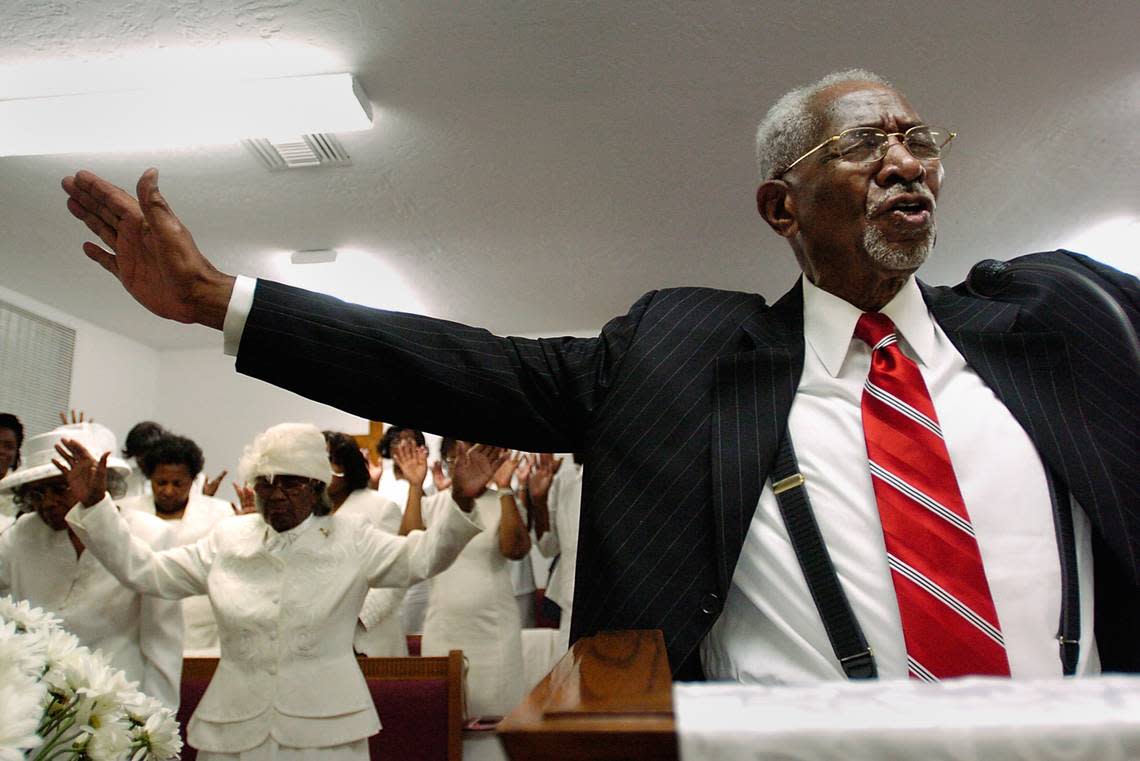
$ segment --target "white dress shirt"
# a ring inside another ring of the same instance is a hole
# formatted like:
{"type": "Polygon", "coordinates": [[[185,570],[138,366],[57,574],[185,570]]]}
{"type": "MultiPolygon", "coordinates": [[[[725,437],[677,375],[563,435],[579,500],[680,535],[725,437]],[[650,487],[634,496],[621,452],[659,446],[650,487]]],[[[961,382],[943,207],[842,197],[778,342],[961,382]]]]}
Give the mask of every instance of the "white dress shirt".
{"type": "MultiPolygon", "coordinates": [[[[1050,499],[1042,463],[1028,435],[971,368],[930,315],[913,278],[882,311],[894,321],[903,351],[917,362],[932,397],[977,540],[1004,637],[1013,678],[1059,677],[1062,673],[1057,638],[1061,589],[1059,557],[1050,499]]],[[[880,678],[907,678],[906,654],[896,597],[887,562],[879,514],[868,469],[861,415],[862,388],[870,367],[870,349],[852,335],[861,310],[804,280],[805,363],[788,422],[810,502],[843,589],[875,655],[880,678]]],[[[792,683],[844,678],[791,547],[770,482],[764,485],[721,615],[702,645],[702,663],[709,679],[772,683],[792,683]]],[[[1081,608],[1081,653],[1077,674],[1100,672],[1093,633],[1092,557],[1088,518],[1076,505],[1074,515],[1081,608]]]]}
{"type": "MultiPolygon", "coordinates": [[[[54,531],[36,513],[26,513],[0,537],[0,595],[9,594],[61,617],[65,629],[75,635],[84,647],[102,650],[115,668],[123,670],[129,680],[138,681],[142,691],[177,710],[182,664],[182,624],[180,603],[144,595],[122,585],[88,549],[77,555],[66,530],[54,531]]],[[[128,532],[149,547],[160,549],[170,546],[171,533],[161,520],[135,511],[121,511],[128,532]]]]}

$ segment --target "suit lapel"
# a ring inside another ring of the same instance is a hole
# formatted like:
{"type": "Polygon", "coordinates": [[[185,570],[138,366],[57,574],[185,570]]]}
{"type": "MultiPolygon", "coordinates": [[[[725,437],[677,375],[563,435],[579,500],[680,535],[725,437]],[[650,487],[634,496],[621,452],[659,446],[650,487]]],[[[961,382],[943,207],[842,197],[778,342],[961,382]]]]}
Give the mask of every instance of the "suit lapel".
{"type": "Polygon", "coordinates": [[[802,287],[798,284],[768,310],[752,315],[742,327],[751,340],[752,349],[721,357],[716,362],[713,406],[712,455],[713,499],[718,580],[723,592],[727,590],[761,491],[787,423],[788,414],[802,372],[804,356],[802,287]]]}
{"type": "Polygon", "coordinates": [[[1014,304],[965,296],[949,288],[930,288],[923,285],[924,296],[936,320],[962,355],[1028,434],[1045,464],[1061,475],[1078,501],[1086,507],[1094,507],[1099,501],[1089,469],[1079,462],[1083,455],[1097,450],[1096,443],[1087,427],[1072,423],[1081,419],[1080,402],[1066,337],[1058,332],[1026,330],[1020,323],[1016,332],[1011,331],[1021,309],[1014,304]]]}

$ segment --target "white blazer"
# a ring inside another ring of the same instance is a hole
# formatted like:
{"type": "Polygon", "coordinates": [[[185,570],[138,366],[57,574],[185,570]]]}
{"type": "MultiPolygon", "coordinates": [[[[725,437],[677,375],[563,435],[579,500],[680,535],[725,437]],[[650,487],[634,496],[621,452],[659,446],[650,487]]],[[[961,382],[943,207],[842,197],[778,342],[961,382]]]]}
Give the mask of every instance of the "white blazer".
{"type": "MultiPolygon", "coordinates": [[[[9,594],[60,616],[65,629],[74,634],[85,647],[102,650],[114,667],[121,670],[145,692],[175,710],[179,704],[183,629],[180,603],[142,594],[121,584],[89,550],[77,556],[65,530],[53,531],[36,513],[27,513],[0,536],[0,594],[9,594]]],[[[161,549],[170,546],[172,534],[160,519],[130,511],[121,519],[124,527],[141,545],[161,549]]],[[[119,514],[111,502],[110,512],[119,514]]]]}
{"type": "Polygon", "coordinates": [[[271,736],[282,745],[305,748],[333,746],[365,738],[379,731],[380,723],[351,646],[356,620],[369,587],[403,587],[443,571],[482,527],[476,516],[467,517],[453,503],[445,519],[431,530],[400,537],[378,531],[358,516],[311,516],[291,531],[278,534],[256,513],[219,522],[210,534],[194,544],[158,552],[133,539],[109,498],[91,508],[73,507],[67,520],[87,545],[126,585],[171,599],[208,593],[218,622],[221,654],[217,671],[190,722],[187,735],[191,745],[205,751],[236,752],[253,748],[271,736]]]}

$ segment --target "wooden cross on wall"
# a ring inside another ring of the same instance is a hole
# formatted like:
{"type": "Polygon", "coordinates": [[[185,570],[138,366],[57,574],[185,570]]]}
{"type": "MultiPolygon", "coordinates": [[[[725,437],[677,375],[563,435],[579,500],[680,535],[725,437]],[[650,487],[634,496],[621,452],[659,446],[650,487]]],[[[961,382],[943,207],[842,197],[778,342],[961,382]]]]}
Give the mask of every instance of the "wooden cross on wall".
{"type": "Polygon", "coordinates": [[[367,457],[370,464],[374,465],[378,463],[380,459],[376,449],[383,435],[385,425],[381,422],[373,421],[369,421],[369,430],[367,434],[353,435],[353,438],[359,447],[368,453],[367,457]]]}

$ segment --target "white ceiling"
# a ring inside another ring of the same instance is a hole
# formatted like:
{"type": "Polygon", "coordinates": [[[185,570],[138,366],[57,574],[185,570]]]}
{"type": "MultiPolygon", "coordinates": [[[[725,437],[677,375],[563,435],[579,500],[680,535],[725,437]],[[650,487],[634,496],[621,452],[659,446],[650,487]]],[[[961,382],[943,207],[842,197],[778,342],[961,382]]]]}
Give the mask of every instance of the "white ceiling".
{"type": "Polygon", "coordinates": [[[1079,3],[1007,2],[720,1],[358,0],[186,0],[167,5],[139,0],[0,0],[0,98],[50,91],[117,89],[154,77],[170,54],[222,53],[233,74],[356,73],[373,103],[375,123],[371,131],[341,135],[354,166],[341,169],[270,174],[240,145],[145,154],[0,158],[0,271],[3,285],[158,348],[218,345],[210,330],[167,324],[144,315],[111,279],[79,252],[85,231],[67,215],[58,181],[64,175],[86,167],[129,187],[147,165],[159,166],[165,194],[220,269],[314,285],[365,302],[410,307],[509,333],[593,331],[648,289],[687,283],[750,290],[777,298],[797,273],[789,251],[755,214],[751,139],[755,123],[780,92],[832,70],[863,65],[895,81],[927,119],[959,131],[939,206],[940,244],[923,274],[931,282],[957,281],[974,261],[1054,247],[1083,227],[1114,215],[1139,213],[1140,3],[1130,0],[1079,3]],[[346,252],[337,265],[290,267],[286,250],[336,247],[346,252]],[[46,65],[55,63],[56,82],[44,84],[46,65]]]}

